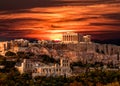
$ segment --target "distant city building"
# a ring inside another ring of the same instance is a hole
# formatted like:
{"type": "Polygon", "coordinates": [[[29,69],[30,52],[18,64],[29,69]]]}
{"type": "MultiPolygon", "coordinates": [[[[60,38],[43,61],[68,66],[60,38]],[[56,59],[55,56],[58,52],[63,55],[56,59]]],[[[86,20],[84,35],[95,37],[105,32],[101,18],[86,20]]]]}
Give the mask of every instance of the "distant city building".
{"type": "Polygon", "coordinates": [[[12,43],[20,47],[24,47],[28,46],[29,42],[28,40],[22,39],[16,39],[12,41],[12,43]]]}
{"type": "Polygon", "coordinates": [[[84,43],[85,42],[91,42],[91,35],[87,35],[83,36],[84,43]]]}
{"type": "MultiPolygon", "coordinates": [[[[112,63],[112,64],[117,66],[120,65],[120,46],[109,44],[103,44],[91,42],[91,37],[90,35],[86,35],[84,36],[78,33],[64,33],[62,38],[62,42],[54,41],[56,42],[52,41],[40,40],[39,41],[34,43],[24,39],[17,39],[9,41],[0,42],[0,55],[5,55],[6,52],[9,51],[16,53],[19,52],[24,52],[28,53],[30,52],[37,56],[42,55],[47,55],[56,59],[62,56],[67,57],[69,57],[71,62],[81,61],[83,63],[89,63],[102,62],[104,64],[112,63]]],[[[27,60],[27,63],[29,63],[33,65],[32,63],[36,63],[30,60],[27,60]]],[[[30,66],[30,70],[34,70],[35,66],[36,67],[34,64],[33,69],[30,66]]],[[[29,67],[26,69],[25,70],[29,69],[29,67]]],[[[41,68],[39,67],[40,68],[36,70],[38,70],[41,68]]],[[[22,66],[20,67],[21,68],[22,68],[22,66]]],[[[49,68],[48,65],[47,67],[49,68]]],[[[54,66],[55,68],[55,65],[54,66]]]]}
{"type": "Polygon", "coordinates": [[[16,52],[14,53],[21,52],[26,52],[28,48],[29,47],[21,47],[15,46],[14,48],[13,46],[12,52],[16,52]]]}
{"type": "Polygon", "coordinates": [[[7,40],[6,42],[0,42],[0,53],[1,55],[5,55],[6,51],[8,51],[10,48],[10,44],[7,40]]]}
{"type": "Polygon", "coordinates": [[[38,76],[62,76],[66,75],[67,76],[71,75],[72,72],[70,67],[70,63],[68,58],[61,58],[60,61],[60,66],[59,64],[47,65],[39,62],[33,61],[32,61],[29,59],[24,59],[24,60],[21,64],[21,65],[15,67],[20,71],[20,73],[32,72],[32,75],[33,77],[38,76]]]}

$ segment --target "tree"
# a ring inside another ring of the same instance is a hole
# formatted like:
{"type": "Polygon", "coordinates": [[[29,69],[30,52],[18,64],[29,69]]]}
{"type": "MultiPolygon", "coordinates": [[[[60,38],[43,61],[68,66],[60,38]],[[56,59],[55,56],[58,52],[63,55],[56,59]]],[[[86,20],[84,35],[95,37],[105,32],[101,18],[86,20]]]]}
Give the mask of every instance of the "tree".
{"type": "Polygon", "coordinates": [[[48,63],[57,63],[57,62],[54,58],[50,57],[47,55],[41,55],[41,57],[43,60],[43,62],[48,63]]]}
{"type": "Polygon", "coordinates": [[[8,51],[5,53],[5,56],[16,56],[16,54],[14,52],[8,51]]]}

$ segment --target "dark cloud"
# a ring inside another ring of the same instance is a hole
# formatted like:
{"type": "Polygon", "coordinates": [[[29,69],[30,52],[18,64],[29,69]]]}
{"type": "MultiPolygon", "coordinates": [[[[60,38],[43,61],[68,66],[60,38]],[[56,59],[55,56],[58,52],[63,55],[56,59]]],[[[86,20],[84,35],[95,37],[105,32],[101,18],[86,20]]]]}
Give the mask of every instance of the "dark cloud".
{"type": "Polygon", "coordinates": [[[29,38],[27,37],[26,36],[26,35],[34,33],[33,32],[33,30],[28,29],[30,30],[20,30],[6,29],[0,29],[0,41],[9,40],[11,40],[17,38],[29,38]]]}
{"type": "Polygon", "coordinates": [[[98,4],[105,4],[116,3],[120,3],[120,0],[84,0],[86,1],[82,0],[23,0],[25,1],[21,0],[11,0],[13,1],[9,0],[4,0],[0,1],[0,10],[10,10],[23,9],[27,9],[37,7],[47,7],[62,6],[77,6],[75,5],[84,6],[98,4]]]}
{"type": "Polygon", "coordinates": [[[85,35],[90,34],[88,35],[92,35],[93,39],[98,39],[102,40],[109,39],[119,39],[120,37],[119,32],[120,34],[120,31],[116,31],[108,30],[110,31],[105,30],[107,31],[85,31],[79,32],[85,35]]]}
{"type": "Polygon", "coordinates": [[[96,16],[92,17],[88,17],[76,18],[72,18],[71,20],[71,18],[63,20],[62,19],[56,22],[72,22],[77,21],[75,22],[81,21],[85,21],[89,19],[96,19],[100,17],[94,17],[96,16]]]}
{"type": "Polygon", "coordinates": [[[1,12],[0,14],[7,14],[20,13],[26,13],[30,11],[26,9],[20,9],[18,10],[10,10],[1,12]]]}
{"type": "Polygon", "coordinates": [[[35,21],[39,22],[42,21],[46,21],[42,19],[28,18],[16,18],[12,19],[0,19],[0,32],[2,28],[7,28],[8,29],[13,27],[11,26],[14,26],[18,24],[20,22],[24,22],[22,23],[29,21],[30,22],[31,21],[35,21]]]}
{"type": "Polygon", "coordinates": [[[1,15],[6,14],[12,14],[25,13],[36,13],[49,14],[54,13],[52,12],[44,12],[44,10],[42,11],[32,11],[28,9],[20,9],[18,10],[12,10],[4,11],[0,13],[1,15]]]}
{"type": "MultiPolygon", "coordinates": [[[[119,32],[120,34],[120,31],[112,31],[100,32],[99,30],[99,34],[92,34],[93,39],[98,39],[102,40],[111,39],[119,39],[120,37],[119,32]]],[[[95,33],[97,33],[96,31],[95,33]]]]}
{"type": "Polygon", "coordinates": [[[31,18],[15,18],[13,19],[0,19],[0,23],[4,23],[8,22],[12,23],[22,21],[45,21],[43,19],[39,19],[31,18]]]}
{"type": "MultiPolygon", "coordinates": [[[[61,28],[61,26],[55,25],[51,25],[52,28],[57,28],[61,28]]],[[[51,29],[53,30],[55,29],[51,29]]]]}
{"type": "Polygon", "coordinates": [[[60,3],[62,6],[63,2],[54,0],[23,0],[25,1],[21,0],[11,0],[13,1],[7,0],[3,0],[5,1],[1,1],[0,6],[0,10],[10,10],[23,9],[27,9],[37,7],[48,7],[55,6],[59,6],[60,3]]]}
{"type": "Polygon", "coordinates": [[[7,29],[1,30],[0,28],[0,39],[4,39],[2,38],[7,39],[21,38],[25,37],[26,34],[30,34],[30,30],[5,30],[7,29]]]}
{"type": "Polygon", "coordinates": [[[120,31],[115,31],[111,30],[107,31],[109,30],[105,30],[103,31],[81,31],[80,33],[84,35],[88,35],[86,34],[92,35],[92,40],[108,40],[111,39],[109,40],[114,39],[120,39],[120,33],[119,35],[120,31]]]}
{"type": "Polygon", "coordinates": [[[120,12],[116,13],[104,14],[102,15],[103,17],[115,20],[119,20],[120,22],[120,12]]]}
{"type": "Polygon", "coordinates": [[[112,22],[114,23],[90,23],[90,25],[97,26],[120,26],[120,23],[116,23],[112,22]]]}

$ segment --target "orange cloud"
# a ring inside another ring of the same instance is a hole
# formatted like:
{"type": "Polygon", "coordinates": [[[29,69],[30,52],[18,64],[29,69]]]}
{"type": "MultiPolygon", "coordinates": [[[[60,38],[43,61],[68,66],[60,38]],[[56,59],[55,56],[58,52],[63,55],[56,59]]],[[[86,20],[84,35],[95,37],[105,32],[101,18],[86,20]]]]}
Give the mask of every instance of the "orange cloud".
{"type": "MultiPolygon", "coordinates": [[[[69,6],[51,7],[38,7],[27,9],[26,8],[25,12],[10,14],[2,14],[6,12],[5,11],[1,11],[0,14],[0,19],[4,20],[2,21],[5,22],[6,20],[6,23],[2,23],[1,21],[0,26],[0,28],[4,28],[6,26],[7,26],[6,28],[9,28],[15,30],[28,30],[31,32],[29,33],[25,33],[24,36],[30,38],[42,39],[40,38],[48,39],[52,39],[61,38],[61,34],[64,32],[72,31],[73,32],[83,32],[83,31],[87,33],[88,31],[92,32],[97,31],[95,32],[101,31],[99,32],[106,31],[120,31],[119,24],[120,24],[119,21],[113,18],[109,18],[102,16],[106,14],[108,15],[112,13],[116,13],[120,12],[120,8],[116,5],[120,5],[118,2],[118,4],[114,4],[114,3],[112,4],[99,4],[84,6],[77,6],[79,5],[73,6],[69,6]],[[12,20],[12,24],[11,22],[12,20]]],[[[72,1],[70,0],[61,0],[64,1],[72,1]]],[[[75,0],[77,1],[79,0],[75,0]]]]}

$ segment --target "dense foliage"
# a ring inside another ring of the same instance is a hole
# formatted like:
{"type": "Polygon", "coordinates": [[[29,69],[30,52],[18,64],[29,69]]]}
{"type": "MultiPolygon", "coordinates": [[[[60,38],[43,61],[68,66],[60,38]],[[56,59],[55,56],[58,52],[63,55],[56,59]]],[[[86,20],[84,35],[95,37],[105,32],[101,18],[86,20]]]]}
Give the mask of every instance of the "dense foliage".
{"type": "MultiPolygon", "coordinates": [[[[23,73],[25,74],[20,74],[16,68],[14,67],[16,63],[15,61],[6,61],[5,57],[1,56],[0,57],[0,65],[4,65],[4,68],[1,68],[0,71],[0,86],[120,86],[120,70],[118,71],[109,71],[97,70],[85,73],[82,73],[76,76],[66,77],[67,76],[52,77],[48,77],[38,76],[34,78],[32,78],[31,74],[23,73]]],[[[83,64],[80,62],[76,62],[78,63],[73,63],[71,64],[72,68],[74,66],[85,67],[85,68],[87,67],[92,66],[94,67],[96,65],[102,66],[102,63],[95,63],[94,65],[88,64],[83,64]]],[[[44,56],[40,56],[44,63],[45,62],[53,62],[51,63],[57,62],[56,60],[46,55],[42,55],[44,56]]],[[[20,53],[17,53],[18,58],[26,58],[27,55],[23,52],[18,52],[20,53]]],[[[35,54],[29,53],[32,57],[35,54]]]]}
{"type": "Polygon", "coordinates": [[[46,77],[38,76],[33,79],[31,75],[32,74],[26,74],[28,73],[22,74],[21,74],[15,69],[13,65],[14,65],[14,62],[7,62],[6,64],[10,66],[8,67],[7,65],[4,69],[0,69],[0,86],[61,86],[59,85],[64,86],[105,86],[103,85],[110,86],[120,86],[120,71],[111,71],[113,72],[107,71],[102,71],[98,70],[91,72],[90,71],[87,75],[86,73],[80,74],[76,76],[67,77],[63,76],[57,77],[46,77]]]}
{"type": "Polygon", "coordinates": [[[41,61],[47,64],[48,63],[59,63],[59,60],[55,60],[54,58],[47,55],[42,55],[39,57],[43,60],[41,61]]]}
{"type": "Polygon", "coordinates": [[[14,52],[8,51],[5,53],[5,56],[16,56],[16,54],[14,52]]]}

